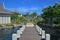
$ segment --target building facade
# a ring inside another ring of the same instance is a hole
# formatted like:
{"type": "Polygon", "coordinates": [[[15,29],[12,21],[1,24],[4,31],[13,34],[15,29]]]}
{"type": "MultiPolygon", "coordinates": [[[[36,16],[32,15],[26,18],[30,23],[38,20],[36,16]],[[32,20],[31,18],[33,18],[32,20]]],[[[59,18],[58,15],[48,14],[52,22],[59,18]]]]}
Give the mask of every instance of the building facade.
{"type": "Polygon", "coordinates": [[[9,11],[4,9],[4,6],[1,2],[0,5],[0,24],[6,24],[11,23],[11,16],[10,18],[11,12],[9,11]]]}

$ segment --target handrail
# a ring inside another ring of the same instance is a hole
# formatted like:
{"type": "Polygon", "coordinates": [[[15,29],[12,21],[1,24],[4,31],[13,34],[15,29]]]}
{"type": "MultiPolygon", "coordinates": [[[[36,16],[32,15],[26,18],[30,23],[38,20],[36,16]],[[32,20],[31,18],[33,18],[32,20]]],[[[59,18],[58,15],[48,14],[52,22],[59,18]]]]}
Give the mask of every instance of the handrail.
{"type": "Polygon", "coordinates": [[[56,26],[52,26],[47,24],[38,24],[38,27],[39,25],[42,29],[47,30],[45,31],[51,35],[51,40],[59,40],[60,36],[60,32],[59,31],[60,27],[56,26]],[[49,32],[49,30],[50,30],[50,31],[49,32]]]}

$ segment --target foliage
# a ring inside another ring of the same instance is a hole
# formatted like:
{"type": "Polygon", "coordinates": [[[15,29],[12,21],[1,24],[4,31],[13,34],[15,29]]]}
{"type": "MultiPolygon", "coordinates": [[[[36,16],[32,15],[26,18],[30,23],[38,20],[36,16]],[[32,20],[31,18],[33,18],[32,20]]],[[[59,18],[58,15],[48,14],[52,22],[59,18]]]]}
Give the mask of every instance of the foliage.
{"type": "Polygon", "coordinates": [[[30,16],[29,12],[26,12],[23,16],[25,17],[30,16]]]}
{"type": "MultiPolygon", "coordinates": [[[[28,11],[27,13],[23,15],[27,21],[27,22],[38,23],[36,22],[41,22],[40,15],[38,15],[36,11],[32,12],[31,15],[28,11]],[[27,19],[28,18],[30,19],[27,19]]],[[[22,19],[21,18],[21,20],[22,20],[22,19]]]]}
{"type": "Polygon", "coordinates": [[[24,16],[20,17],[20,22],[26,23],[28,21],[23,17],[24,16]]]}
{"type": "Polygon", "coordinates": [[[33,12],[30,14],[31,20],[33,23],[36,23],[37,13],[38,12],[33,12]]]}
{"type": "Polygon", "coordinates": [[[37,16],[37,12],[33,12],[30,16],[33,18],[37,16]]]}
{"type": "Polygon", "coordinates": [[[19,17],[17,12],[13,12],[13,14],[11,16],[11,20],[15,21],[15,20],[19,19],[17,18],[19,17]]]}
{"type": "Polygon", "coordinates": [[[15,23],[19,24],[17,23],[22,23],[26,21],[26,20],[22,15],[21,17],[17,15],[19,15],[19,12],[13,12],[13,13],[12,17],[11,15],[12,23],[17,24],[15,23]]]}
{"type": "Polygon", "coordinates": [[[40,15],[45,19],[47,19],[47,18],[51,20],[49,21],[52,25],[53,21],[53,18],[57,18],[55,19],[60,18],[60,4],[55,4],[54,6],[50,6],[46,8],[43,9],[43,14],[40,15]]]}
{"type": "Polygon", "coordinates": [[[0,24],[0,26],[13,26],[13,24],[11,23],[9,24],[0,24]]]}

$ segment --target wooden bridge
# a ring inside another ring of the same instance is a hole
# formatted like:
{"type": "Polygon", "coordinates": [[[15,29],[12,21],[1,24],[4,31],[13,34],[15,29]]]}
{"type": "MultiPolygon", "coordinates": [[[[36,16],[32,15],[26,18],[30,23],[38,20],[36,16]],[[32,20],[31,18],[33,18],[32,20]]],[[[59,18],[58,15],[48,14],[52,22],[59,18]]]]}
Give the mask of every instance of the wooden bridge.
{"type": "Polygon", "coordinates": [[[17,29],[17,34],[13,34],[12,36],[12,40],[17,40],[18,37],[18,40],[50,40],[50,34],[46,34],[44,29],[43,31],[41,27],[40,29],[40,27],[36,25],[36,27],[32,24],[33,25],[28,24],[30,25],[26,25],[21,28],[18,30],[17,29]]]}
{"type": "Polygon", "coordinates": [[[36,31],[35,27],[31,26],[33,27],[26,27],[26,28],[23,33],[19,39],[20,40],[41,40],[41,36],[39,36],[37,31],[36,31]]]}

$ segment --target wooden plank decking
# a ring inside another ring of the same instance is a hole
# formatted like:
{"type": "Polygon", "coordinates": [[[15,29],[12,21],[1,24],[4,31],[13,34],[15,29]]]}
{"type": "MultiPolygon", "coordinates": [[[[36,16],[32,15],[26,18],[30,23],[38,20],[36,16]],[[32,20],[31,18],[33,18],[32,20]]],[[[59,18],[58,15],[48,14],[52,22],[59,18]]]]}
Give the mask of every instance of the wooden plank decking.
{"type": "Polygon", "coordinates": [[[26,28],[22,35],[21,34],[21,38],[18,39],[20,40],[41,40],[41,36],[39,36],[35,29],[35,27],[26,27],[26,28]]]}

